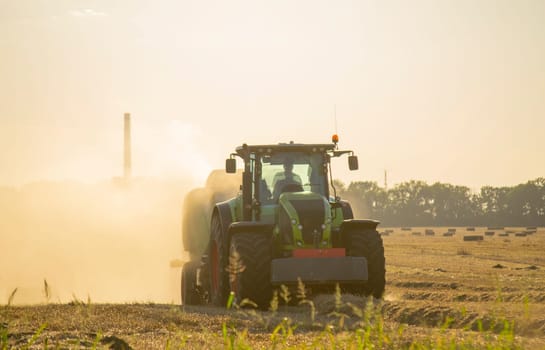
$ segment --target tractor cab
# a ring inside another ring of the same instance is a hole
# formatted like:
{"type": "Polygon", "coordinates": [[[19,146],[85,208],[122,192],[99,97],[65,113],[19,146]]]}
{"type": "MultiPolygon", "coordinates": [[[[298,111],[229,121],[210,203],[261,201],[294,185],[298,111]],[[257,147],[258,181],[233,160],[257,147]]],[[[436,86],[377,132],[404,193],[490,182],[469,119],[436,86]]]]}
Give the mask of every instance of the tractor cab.
{"type": "Polygon", "coordinates": [[[352,151],[338,151],[336,143],[328,144],[298,144],[292,142],[273,145],[258,145],[250,146],[245,144],[236,148],[236,152],[232,154],[230,158],[226,160],[226,173],[236,173],[236,165],[235,156],[240,157],[244,162],[243,182],[242,186],[243,216],[244,221],[261,221],[261,206],[279,203],[281,193],[289,192],[306,192],[318,194],[328,200],[335,201],[337,196],[330,197],[328,184],[332,181],[330,161],[332,157],[338,157],[344,154],[351,153],[349,157],[349,170],[358,170],[358,162],[352,151]]]}

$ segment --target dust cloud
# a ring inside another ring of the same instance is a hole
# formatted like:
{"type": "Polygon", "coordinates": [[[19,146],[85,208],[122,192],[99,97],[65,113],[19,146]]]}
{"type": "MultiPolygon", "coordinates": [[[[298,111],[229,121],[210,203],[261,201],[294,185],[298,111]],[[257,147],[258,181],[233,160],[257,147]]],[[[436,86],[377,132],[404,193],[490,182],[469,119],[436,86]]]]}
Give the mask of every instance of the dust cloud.
{"type": "Polygon", "coordinates": [[[181,210],[184,194],[195,185],[189,180],[161,180],[157,178],[135,179],[128,184],[120,180],[88,184],[72,182],[40,182],[16,188],[0,187],[0,304],[7,303],[10,293],[17,288],[13,303],[18,304],[53,302],[69,302],[75,300],[98,302],[144,302],[179,303],[180,269],[170,267],[169,262],[174,258],[184,259],[181,238],[181,210]],[[49,298],[45,294],[44,279],[50,288],[49,298]]]}
{"type": "Polygon", "coordinates": [[[237,174],[228,174],[223,170],[214,170],[209,174],[204,187],[196,188],[189,192],[184,199],[182,214],[182,224],[183,244],[189,255],[189,258],[193,260],[199,259],[205,251],[208,244],[208,239],[209,225],[211,218],[213,204],[224,201],[235,196],[239,190],[239,187],[242,182],[242,174],[240,170],[237,174]]]}

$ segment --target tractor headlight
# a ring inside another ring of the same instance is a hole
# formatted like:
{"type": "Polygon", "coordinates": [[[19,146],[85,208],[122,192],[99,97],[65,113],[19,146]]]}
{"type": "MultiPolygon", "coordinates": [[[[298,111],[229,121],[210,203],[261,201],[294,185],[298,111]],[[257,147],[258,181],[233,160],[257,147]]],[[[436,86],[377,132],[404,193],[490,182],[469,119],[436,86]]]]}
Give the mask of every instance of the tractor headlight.
{"type": "Polygon", "coordinates": [[[300,224],[299,223],[298,228],[301,232],[303,230],[303,226],[300,224]]]}
{"type": "Polygon", "coordinates": [[[292,225],[296,225],[297,222],[296,219],[292,219],[291,221],[292,225]]]}
{"type": "Polygon", "coordinates": [[[326,229],[326,225],[324,224],[321,225],[322,230],[325,230],[326,229]]]}

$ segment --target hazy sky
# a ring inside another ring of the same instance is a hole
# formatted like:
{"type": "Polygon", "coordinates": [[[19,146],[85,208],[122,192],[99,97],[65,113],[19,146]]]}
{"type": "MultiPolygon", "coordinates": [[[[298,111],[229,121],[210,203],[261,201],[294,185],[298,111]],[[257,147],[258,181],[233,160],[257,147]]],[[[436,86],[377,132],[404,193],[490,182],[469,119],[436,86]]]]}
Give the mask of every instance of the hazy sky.
{"type": "Polygon", "coordinates": [[[264,1],[0,0],[0,184],[17,185],[40,179],[71,179],[93,181],[121,174],[123,112],[132,112],[134,175],[181,175],[193,167],[199,177],[213,167],[223,167],[223,159],[240,143],[267,143],[293,140],[299,142],[328,142],[334,130],[334,105],[342,147],[354,149],[360,158],[360,172],[347,174],[345,161],[337,165],[337,175],[346,180],[373,180],[382,183],[384,169],[388,169],[390,184],[412,179],[447,182],[477,187],[485,184],[510,185],[545,175],[545,0],[360,1],[264,1]]]}

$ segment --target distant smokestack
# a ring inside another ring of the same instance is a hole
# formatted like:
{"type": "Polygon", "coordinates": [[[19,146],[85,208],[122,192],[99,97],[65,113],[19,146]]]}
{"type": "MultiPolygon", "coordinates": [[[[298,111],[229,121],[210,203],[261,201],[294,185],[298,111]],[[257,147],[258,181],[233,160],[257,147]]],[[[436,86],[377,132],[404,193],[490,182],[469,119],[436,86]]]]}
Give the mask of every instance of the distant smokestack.
{"type": "Polygon", "coordinates": [[[124,177],[127,181],[131,176],[131,124],[130,113],[125,113],[124,116],[124,177]]]}

